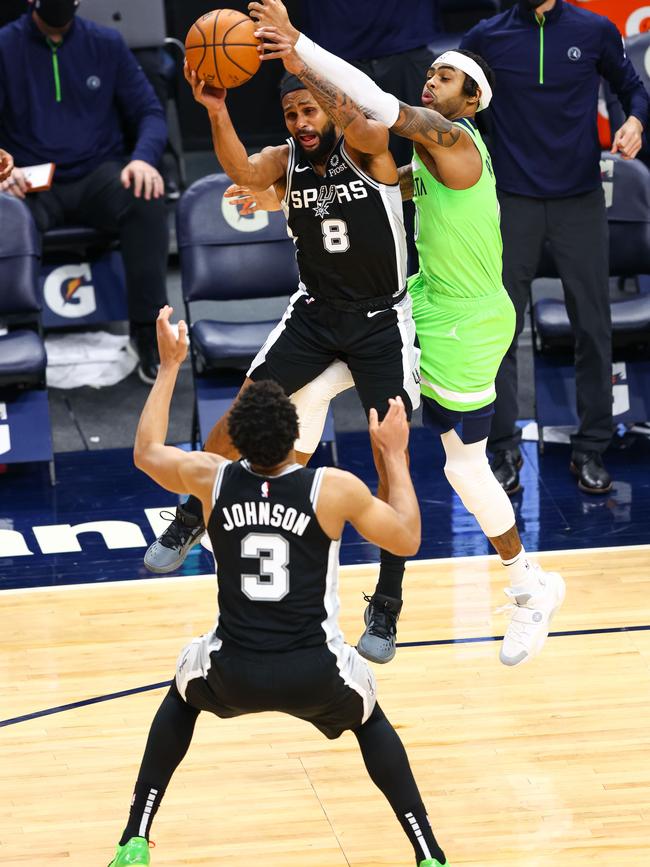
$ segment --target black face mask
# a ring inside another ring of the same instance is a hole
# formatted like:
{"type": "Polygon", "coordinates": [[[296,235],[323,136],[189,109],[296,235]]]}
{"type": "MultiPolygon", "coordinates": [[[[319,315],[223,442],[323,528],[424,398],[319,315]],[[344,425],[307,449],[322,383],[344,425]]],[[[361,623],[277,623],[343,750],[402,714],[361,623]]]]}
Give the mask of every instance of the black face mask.
{"type": "Polygon", "coordinates": [[[527,2],[531,9],[535,10],[546,2],[546,0],[527,0],[527,2]]]}
{"type": "Polygon", "coordinates": [[[51,27],[58,28],[64,27],[72,21],[75,15],[80,0],[35,0],[34,9],[45,23],[51,27]]]}

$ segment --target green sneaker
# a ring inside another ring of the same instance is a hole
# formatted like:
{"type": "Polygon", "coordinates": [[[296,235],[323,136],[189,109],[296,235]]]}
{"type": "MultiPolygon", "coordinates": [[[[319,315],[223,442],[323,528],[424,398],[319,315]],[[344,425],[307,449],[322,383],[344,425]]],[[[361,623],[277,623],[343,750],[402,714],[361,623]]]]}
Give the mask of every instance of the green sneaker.
{"type": "Polygon", "coordinates": [[[420,862],[419,867],[450,867],[449,862],[446,860],[445,865],[441,865],[436,859],[427,859],[420,862]]]}
{"type": "Polygon", "coordinates": [[[149,867],[150,863],[149,844],[145,838],[141,837],[131,837],[124,846],[117,845],[115,856],[107,867],[127,867],[127,865],[132,865],[132,867],[149,867]]]}

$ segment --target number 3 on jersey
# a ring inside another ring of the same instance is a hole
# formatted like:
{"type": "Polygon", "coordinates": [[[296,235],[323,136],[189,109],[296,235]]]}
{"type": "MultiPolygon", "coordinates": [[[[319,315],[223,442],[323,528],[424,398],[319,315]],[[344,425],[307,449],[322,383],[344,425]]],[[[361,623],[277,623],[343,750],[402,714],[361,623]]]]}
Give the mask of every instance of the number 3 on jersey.
{"type": "Polygon", "coordinates": [[[323,241],[325,250],[330,253],[340,253],[345,252],[349,249],[350,245],[346,222],[341,219],[327,219],[321,222],[321,227],[323,235],[323,241]]]}
{"type": "Polygon", "coordinates": [[[284,598],[289,592],[289,573],[287,568],[289,560],[289,545],[286,539],[278,535],[250,533],[241,542],[241,557],[258,560],[258,570],[256,574],[242,574],[241,579],[242,593],[253,601],[262,601],[277,602],[284,598]]]}

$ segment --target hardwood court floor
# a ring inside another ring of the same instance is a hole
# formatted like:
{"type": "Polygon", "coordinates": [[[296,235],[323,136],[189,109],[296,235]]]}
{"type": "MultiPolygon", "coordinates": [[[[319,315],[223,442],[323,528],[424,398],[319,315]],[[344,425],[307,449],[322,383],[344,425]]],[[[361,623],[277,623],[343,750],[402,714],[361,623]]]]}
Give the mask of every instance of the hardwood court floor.
{"type": "MultiPolygon", "coordinates": [[[[568,586],[566,603],[553,624],[554,632],[538,660],[512,671],[498,664],[498,642],[443,643],[453,639],[501,636],[506,620],[492,611],[503,602],[501,567],[491,558],[413,563],[409,569],[399,639],[406,644],[391,665],[377,668],[380,702],[403,738],[436,831],[453,867],[643,867],[650,851],[650,546],[539,555],[545,568],[561,568],[568,586]]],[[[201,715],[192,749],[172,782],[154,826],[152,864],[287,867],[404,867],[413,863],[411,850],[387,805],[367,777],[351,734],[331,744],[306,724],[270,713],[229,722],[201,715]]],[[[1,593],[0,716],[2,720],[166,681],[183,642],[211,627],[215,584],[207,578],[192,578],[1,593]]],[[[123,826],[149,723],[165,690],[161,687],[0,727],[0,861],[1,865],[107,865],[123,826]]],[[[342,624],[350,641],[357,639],[363,609],[362,591],[373,588],[375,569],[350,566],[341,575],[342,624]]]]}

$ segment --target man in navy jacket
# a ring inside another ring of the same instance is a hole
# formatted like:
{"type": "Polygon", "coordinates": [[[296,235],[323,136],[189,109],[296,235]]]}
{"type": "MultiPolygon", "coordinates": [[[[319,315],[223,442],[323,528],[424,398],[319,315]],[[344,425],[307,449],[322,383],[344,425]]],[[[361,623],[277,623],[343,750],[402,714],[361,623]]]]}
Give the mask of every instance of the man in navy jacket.
{"type": "Polygon", "coordinates": [[[519,491],[521,430],[515,424],[517,417],[516,340],[522,328],[531,284],[537,269],[544,240],[549,243],[564,286],[568,313],[575,333],[576,386],[580,428],[572,440],[571,468],[582,491],[599,494],[611,490],[611,480],[601,458],[612,436],[611,323],[608,288],[608,226],[600,175],[600,149],[597,127],[597,101],[601,76],[607,80],[623,105],[627,119],[615,135],[612,151],[632,160],[640,150],[649,112],[649,98],[626,55],[620,33],[610,20],[561,0],[519,0],[512,9],[479,23],[463,38],[462,47],[480,54],[494,70],[498,83],[491,106],[492,156],[501,207],[504,248],[504,282],[517,311],[516,336],[496,379],[497,397],[489,445],[494,456],[492,468],[507,493],[519,491]]]}
{"type": "Polygon", "coordinates": [[[119,33],[74,16],[80,0],[33,0],[30,12],[0,30],[0,144],[12,153],[16,167],[0,189],[26,201],[41,233],[66,222],[81,222],[100,229],[119,232],[126,274],[132,342],[139,356],[138,374],[146,382],[154,382],[157,368],[155,322],[159,308],[166,303],[166,271],[168,236],[163,181],[157,169],[168,135],[163,110],[151,87],[119,33]],[[51,190],[32,193],[21,167],[48,162],[57,163],[51,190]],[[124,131],[131,131],[136,144],[128,156],[124,131]]]}

